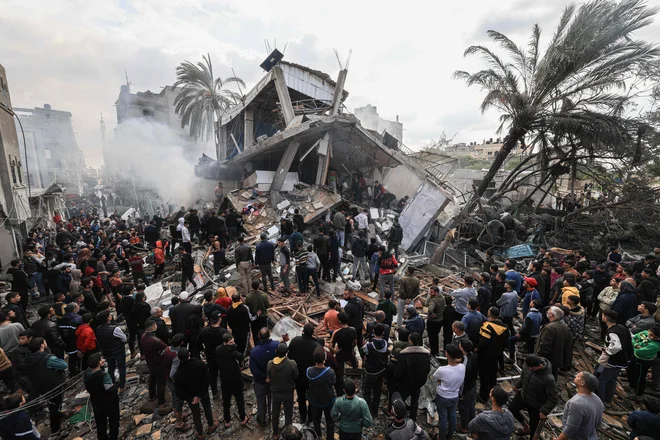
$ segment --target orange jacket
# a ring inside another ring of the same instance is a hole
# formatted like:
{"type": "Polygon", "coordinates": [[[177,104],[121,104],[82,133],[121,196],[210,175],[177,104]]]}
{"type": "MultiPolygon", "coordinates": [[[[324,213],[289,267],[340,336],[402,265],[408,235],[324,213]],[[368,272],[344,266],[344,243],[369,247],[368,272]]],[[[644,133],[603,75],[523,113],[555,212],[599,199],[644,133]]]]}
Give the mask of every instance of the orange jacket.
{"type": "Polygon", "coordinates": [[[78,349],[83,353],[93,350],[97,348],[97,343],[96,336],[89,324],[81,324],[76,330],[75,334],[76,336],[76,344],[78,349]]]}
{"type": "Polygon", "coordinates": [[[154,256],[156,266],[157,265],[166,263],[165,262],[165,258],[163,250],[157,247],[154,251],[154,256]]]}

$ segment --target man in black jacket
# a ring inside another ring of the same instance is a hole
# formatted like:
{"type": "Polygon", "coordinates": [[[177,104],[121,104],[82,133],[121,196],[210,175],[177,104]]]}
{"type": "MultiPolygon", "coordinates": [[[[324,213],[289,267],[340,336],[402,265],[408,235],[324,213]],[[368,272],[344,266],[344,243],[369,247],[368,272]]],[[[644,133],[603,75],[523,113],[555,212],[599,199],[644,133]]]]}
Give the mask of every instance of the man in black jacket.
{"type": "Polygon", "coordinates": [[[344,293],[344,299],[347,303],[344,309],[349,318],[348,325],[356,330],[357,334],[357,343],[359,348],[361,349],[363,345],[363,323],[364,315],[363,304],[361,300],[355,296],[355,292],[354,289],[349,287],[344,293]]]}
{"type": "Polygon", "coordinates": [[[275,260],[275,246],[269,241],[266,233],[261,233],[260,237],[261,239],[260,243],[256,246],[254,259],[256,264],[260,269],[264,291],[268,291],[267,287],[268,287],[267,281],[270,281],[270,287],[273,292],[275,289],[274,280],[272,272],[272,264],[275,260]]]}
{"type": "Polygon", "coordinates": [[[24,308],[20,304],[21,298],[19,293],[14,291],[15,292],[10,292],[5,295],[5,299],[7,303],[6,310],[13,311],[15,315],[11,322],[17,322],[21,324],[26,329],[30,327],[27,320],[24,308]]]}
{"type": "Polygon", "coordinates": [[[219,425],[218,421],[214,419],[212,411],[211,402],[208,394],[209,382],[208,370],[204,362],[199,359],[194,358],[190,358],[189,351],[185,348],[181,348],[177,355],[180,362],[176,373],[174,377],[175,387],[175,391],[179,398],[187,402],[190,407],[193,417],[195,428],[198,438],[204,438],[203,426],[201,418],[200,403],[202,405],[208,426],[206,434],[209,435],[216,431],[219,425]]]}
{"type": "Polygon", "coordinates": [[[198,288],[193,278],[194,276],[194,263],[192,257],[183,246],[180,248],[181,256],[181,266],[182,272],[181,291],[185,291],[186,281],[190,282],[195,288],[198,288]]]}
{"type": "Polygon", "coordinates": [[[533,272],[529,276],[537,281],[536,289],[538,293],[544,304],[548,304],[548,292],[546,292],[546,286],[542,274],[543,263],[539,261],[536,261],[532,263],[533,272]]]}
{"type": "Polygon", "coordinates": [[[215,399],[218,395],[218,366],[216,358],[216,349],[223,344],[223,337],[228,331],[220,325],[220,316],[213,313],[209,319],[209,325],[202,329],[196,341],[198,351],[204,351],[209,372],[211,390],[215,399]]]}
{"type": "Polygon", "coordinates": [[[313,353],[316,348],[321,346],[314,336],[314,325],[310,323],[306,323],[303,329],[303,334],[292,339],[289,345],[289,350],[288,357],[296,362],[300,374],[296,380],[296,392],[298,400],[298,406],[300,413],[300,419],[304,424],[311,420],[311,413],[308,418],[307,405],[307,391],[309,384],[307,377],[305,373],[309,367],[314,365],[313,353]]]}
{"type": "Polygon", "coordinates": [[[65,308],[65,313],[63,317],[58,320],[58,325],[62,338],[66,345],[65,351],[68,357],[69,371],[70,377],[73,377],[80,372],[80,359],[78,355],[78,351],[75,332],[82,323],[82,317],[78,314],[79,308],[78,304],[74,303],[69,303],[65,308]]]}
{"type": "Polygon", "coordinates": [[[493,368],[503,356],[509,336],[509,328],[499,318],[500,313],[498,307],[491,307],[488,312],[488,321],[483,324],[480,330],[480,337],[478,347],[478,362],[480,385],[479,396],[483,402],[489,401],[490,391],[496,384],[497,374],[497,368],[493,368]]]}
{"type": "Polygon", "coordinates": [[[155,307],[151,309],[151,319],[155,321],[157,325],[156,336],[160,339],[167,345],[169,344],[170,338],[169,330],[166,324],[162,318],[163,312],[160,307],[155,307]]]}
{"type": "Polygon", "coordinates": [[[233,336],[229,332],[225,332],[222,336],[222,344],[216,348],[215,356],[220,376],[223,404],[223,412],[225,427],[229,428],[231,424],[230,409],[232,396],[235,398],[238,409],[241,425],[245,426],[249,422],[249,418],[246,414],[244,400],[242,379],[240,366],[244,360],[244,354],[237,351],[233,336]]]}
{"type": "MultiPolygon", "coordinates": [[[[353,256],[353,280],[357,280],[361,270],[364,279],[369,280],[369,267],[367,264],[367,253],[368,244],[364,237],[364,231],[358,231],[358,238],[353,243],[351,249],[353,256]]],[[[368,258],[372,258],[369,255],[368,258]]]]}
{"type": "Polygon", "coordinates": [[[314,251],[317,255],[321,263],[322,273],[322,280],[330,282],[330,249],[329,238],[324,234],[324,230],[321,226],[319,229],[319,235],[313,240],[314,251]]]}
{"type": "Polygon", "coordinates": [[[100,353],[95,353],[90,356],[85,367],[89,368],[85,374],[84,378],[85,388],[89,394],[97,427],[97,439],[103,439],[114,440],[118,439],[120,420],[120,410],[117,389],[112,380],[104,368],[106,364],[100,353]]]}
{"type": "Polygon", "coordinates": [[[364,358],[363,364],[364,368],[363,394],[364,398],[368,405],[373,419],[377,417],[384,375],[388,361],[388,344],[387,340],[383,338],[385,328],[383,323],[377,323],[374,327],[373,331],[374,333],[373,338],[362,347],[364,358]]]}
{"type": "Polygon", "coordinates": [[[617,381],[620,371],[627,366],[633,360],[634,352],[631,334],[628,328],[623,325],[617,323],[617,312],[610,310],[604,310],[602,314],[601,318],[607,329],[605,333],[605,346],[598,361],[599,364],[596,371],[599,382],[598,395],[603,402],[606,408],[610,406],[615,393],[617,381]]]}
{"type": "Polygon", "coordinates": [[[459,347],[463,355],[466,362],[466,368],[463,386],[459,398],[458,407],[461,423],[457,430],[459,432],[467,432],[467,423],[476,417],[476,413],[475,409],[476,403],[476,394],[478,371],[478,362],[477,355],[473,352],[474,346],[470,340],[460,340],[459,347]]]}
{"type": "Polygon", "coordinates": [[[64,352],[66,348],[66,345],[61,336],[57,324],[52,320],[55,315],[54,307],[48,306],[43,306],[39,308],[38,312],[40,319],[32,324],[31,328],[34,332],[34,337],[40,337],[45,339],[52,352],[60,359],[64,359],[64,352]]]}
{"type": "Polygon", "coordinates": [[[88,311],[94,315],[106,309],[108,304],[103,303],[99,303],[92,289],[93,287],[93,282],[92,278],[88,277],[84,277],[81,281],[84,308],[88,311]]]}
{"type": "Polygon", "coordinates": [[[656,277],[654,271],[648,268],[642,270],[641,276],[642,278],[637,288],[638,304],[645,301],[651,302],[655,304],[658,294],[658,290],[660,283],[656,277]]]}
{"type": "Polygon", "coordinates": [[[243,303],[241,295],[237,293],[232,295],[232,307],[230,307],[227,313],[227,322],[233,333],[237,347],[237,350],[241,353],[245,353],[248,342],[250,331],[250,324],[253,317],[250,313],[249,308],[243,303]]]}
{"type": "Polygon", "coordinates": [[[20,297],[20,304],[24,312],[26,311],[29,298],[28,276],[22,266],[22,261],[18,260],[12,260],[10,264],[12,266],[8,269],[7,274],[12,276],[11,287],[13,292],[17,292],[20,297]]]}
{"type": "Polygon", "coordinates": [[[391,252],[393,249],[395,254],[395,258],[398,259],[399,257],[399,247],[403,239],[403,231],[401,226],[400,226],[398,217],[394,219],[394,223],[389,233],[388,240],[388,245],[387,249],[391,252]]]}
{"type": "Polygon", "coordinates": [[[155,247],[156,241],[160,240],[160,230],[156,227],[156,223],[153,219],[148,226],[144,230],[144,236],[145,240],[150,246],[155,247]]]}
{"type": "Polygon", "coordinates": [[[416,420],[420,391],[426,382],[430,371],[430,352],[422,347],[422,337],[414,332],[409,338],[409,342],[411,346],[405,348],[399,353],[398,358],[394,372],[394,376],[399,386],[399,391],[404,401],[409,397],[411,398],[410,418],[414,421],[416,420]]]}
{"type": "Polygon", "coordinates": [[[313,422],[315,433],[319,439],[321,436],[321,417],[325,414],[326,428],[326,440],[334,440],[334,421],[331,416],[331,410],[335,399],[334,386],[336,382],[336,376],[334,370],[330,367],[325,365],[326,353],[323,347],[317,347],[314,351],[313,355],[314,365],[308,368],[305,374],[309,382],[308,399],[309,397],[309,409],[313,422]]]}
{"type": "MultiPolygon", "coordinates": [[[[35,397],[42,396],[54,390],[65,382],[65,376],[64,372],[68,367],[66,362],[54,356],[47,351],[47,344],[43,337],[35,337],[30,341],[29,346],[31,353],[26,360],[26,365],[29,379],[34,391],[35,397]]],[[[60,411],[63,398],[63,392],[61,388],[57,393],[51,396],[48,401],[51,434],[58,433],[63,415],[60,411]]]]}
{"type": "MultiPolygon", "coordinates": [[[[181,333],[182,334],[187,335],[186,326],[188,322],[188,318],[195,313],[196,305],[191,303],[191,297],[189,293],[184,291],[180,293],[179,298],[180,302],[170,310],[169,316],[171,321],[171,325],[172,333],[175,334],[181,333]]],[[[187,336],[186,344],[190,342],[187,336]]]]}
{"type": "Polygon", "coordinates": [[[121,329],[115,324],[111,324],[112,318],[110,311],[106,310],[98,314],[95,319],[98,324],[95,330],[98,347],[108,363],[108,372],[113,381],[115,368],[119,368],[119,392],[122,392],[125,386],[126,376],[126,352],[125,345],[127,338],[121,329]]]}
{"type": "Polygon", "coordinates": [[[141,345],[142,336],[145,332],[145,323],[151,316],[151,307],[146,301],[146,294],[143,292],[139,292],[135,294],[135,302],[127,319],[133,322],[137,325],[137,336],[138,346],[140,353],[144,354],[141,345]]]}
{"type": "Polygon", "coordinates": [[[517,392],[509,408],[514,417],[523,424],[523,432],[533,436],[540,421],[545,421],[559,401],[557,384],[553,375],[549,361],[536,355],[530,354],[526,359],[526,366],[522,369],[520,378],[515,385],[517,392]],[[526,409],[529,415],[529,424],[526,423],[521,413],[522,409],[526,409]]]}

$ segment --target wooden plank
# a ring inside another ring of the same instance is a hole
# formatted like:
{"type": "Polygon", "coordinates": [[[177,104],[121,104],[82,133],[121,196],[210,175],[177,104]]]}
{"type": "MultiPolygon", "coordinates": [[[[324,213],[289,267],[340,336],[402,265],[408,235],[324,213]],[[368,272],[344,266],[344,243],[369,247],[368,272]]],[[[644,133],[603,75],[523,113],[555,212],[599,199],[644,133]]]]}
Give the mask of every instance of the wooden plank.
{"type": "Polygon", "coordinates": [[[378,300],[376,300],[372,298],[366,294],[359,292],[356,291],[355,294],[356,296],[364,301],[369,303],[376,307],[377,305],[378,307],[378,300]]]}

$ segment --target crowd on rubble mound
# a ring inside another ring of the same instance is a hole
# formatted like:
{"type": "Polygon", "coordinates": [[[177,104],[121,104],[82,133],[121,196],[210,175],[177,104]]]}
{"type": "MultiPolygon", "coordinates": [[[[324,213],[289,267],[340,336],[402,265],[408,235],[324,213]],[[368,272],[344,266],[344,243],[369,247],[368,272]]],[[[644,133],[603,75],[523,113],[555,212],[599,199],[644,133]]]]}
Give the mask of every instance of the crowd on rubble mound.
{"type": "Polygon", "coordinates": [[[527,267],[509,258],[502,268],[488,250],[482,273],[463,277],[464,287],[447,292],[435,278],[421,314],[415,304],[423,292],[413,267],[395,284],[402,227],[395,221],[386,247],[369,237],[369,212],[330,211],[312,235],[312,245],[305,247],[302,233],[307,226],[298,212],[285,223],[275,245],[265,234],[253,249],[241,234],[242,215],[232,210],[213,212],[202,227],[196,211],[182,209],[169,217],[123,221],[116,214],[105,220],[94,209],[66,221],[55,215],[56,230],[30,230],[22,258],[10,262],[11,289],[0,308],[0,377],[7,389],[0,399],[0,436],[3,440],[40,438],[26,410],[37,404],[48,404],[51,432],[57,434],[70,411],[61,411],[65,385],[81,381],[89,394],[99,440],[119,438],[120,400],[126,388],[127,345],[130,358],[140,357],[149,369],[149,399],[160,413],[175,413],[175,430],[204,438],[220,428],[211,399],[222,400],[222,425],[231,427],[233,398],[241,426],[252,422],[245,408],[242,369],[250,368],[256,402],[256,425],[272,431],[273,439],[302,439],[302,434],[293,424],[295,395],[300,421],[325,438],[359,439],[379,415],[388,417],[385,439],[451,438],[458,431],[479,439],[508,439],[515,435],[536,438],[559,402],[558,374],[570,374],[575,344],[583,339],[587,320],[598,320],[603,351],[595,363],[594,374],[581,370],[573,378],[577,393],[564,404],[560,439],[595,439],[605,410],[612,407],[618,379],[624,369],[630,398],[646,408],[629,413],[630,439],[656,438],[660,428],[660,401],[645,390],[660,388],[660,312],[658,308],[660,248],[640,261],[624,262],[618,248],[613,248],[604,261],[592,261],[580,249],[562,254],[542,248],[527,267]],[[344,276],[339,265],[345,250],[353,255],[353,279],[369,281],[380,296],[373,322],[351,286],[344,293],[342,301],[331,299],[321,324],[331,337],[318,340],[313,323],[305,324],[300,336],[275,341],[270,335],[268,315],[274,289],[273,265],[278,265],[285,295],[292,293],[292,283],[302,295],[344,276]],[[205,291],[200,304],[185,289],[188,282],[195,285],[192,255],[193,245],[207,245],[216,275],[226,266],[230,248],[241,280],[231,297],[226,287],[205,291]],[[173,251],[181,254],[181,293],[173,298],[167,326],[161,308],[146,303],[145,286],[162,278],[173,251]],[[438,422],[429,432],[417,422],[420,393],[430,377],[437,385],[435,400],[438,422]],[[498,385],[498,374],[506,363],[516,363],[521,370],[512,395],[498,385]],[[37,318],[27,314],[29,302],[39,303],[37,318]],[[345,365],[363,373],[359,380],[352,379],[345,365]],[[431,371],[432,356],[448,364],[431,371]],[[145,274],[145,258],[154,265],[153,277],[145,274]],[[193,427],[185,421],[184,404],[191,410],[193,427]],[[169,222],[171,234],[160,235],[169,222]],[[293,264],[296,268],[296,280],[290,280],[293,264]],[[172,394],[171,405],[166,401],[166,389],[172,394]],[[252,281],[258,269],[262,281],[252,281]],[[476,414],[476,402],[486,409],[476,414]],[[134,283],[123,283],[131,275],[134,283]]]}

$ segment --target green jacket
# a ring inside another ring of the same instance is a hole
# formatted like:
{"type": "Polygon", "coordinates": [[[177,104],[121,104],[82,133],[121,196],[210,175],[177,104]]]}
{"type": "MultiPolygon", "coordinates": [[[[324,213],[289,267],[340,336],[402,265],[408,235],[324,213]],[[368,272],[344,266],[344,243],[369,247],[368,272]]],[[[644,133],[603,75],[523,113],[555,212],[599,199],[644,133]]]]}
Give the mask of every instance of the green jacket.
{"type": "Polygon", "coordinates": [[[645,330],[632,336],[632,342],[634,350],[634,354],[638,359],[645,360],[653,360],[660,351],[660,342],[650,339],[648,334],[649,330],[645,330]]]}
{"type": "Polygon", "coordinates": [[[371,413],[365,400],[357,396],[349,399],[345,395],[336,399],[331,411],[332,418],[338,425],[340,431],[347,433],[361,433],[363,428],[367,428],[373,425],[371,413]]]}
{"type": "Polygon", "coordinates": [[[443,322],[443,314],[446,306],[444,297],[441,293],[433,297],[429,296],[427,300],[426,305],[428,309],[428,321],[435,322],[443,322]],[[431,317],[432,313],[436,316],[431,317]]]}
{"type": "Polygon", "coordinates": [[[385,323],[391,324],[393,320],[393,316],[397,314],[397,308],[395,304],[390,300],[386,299],[381,299],[377,307],[377,310],[381,310],[385,312],[385,323]]]}
{"type": "Polygon", "coordinates": [[[246,297],[244,303],[249,307],[250,311],[254,316],[258,312],[256,311],[261,310],[262,312],[261,316],[263,317],[267,316],[267,309],[270,308],[270,301],[268,295],[264,292],[257,290],[249,293],[246,297]]]}

